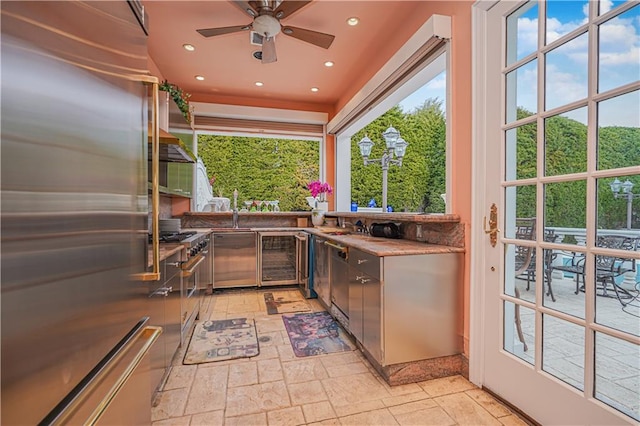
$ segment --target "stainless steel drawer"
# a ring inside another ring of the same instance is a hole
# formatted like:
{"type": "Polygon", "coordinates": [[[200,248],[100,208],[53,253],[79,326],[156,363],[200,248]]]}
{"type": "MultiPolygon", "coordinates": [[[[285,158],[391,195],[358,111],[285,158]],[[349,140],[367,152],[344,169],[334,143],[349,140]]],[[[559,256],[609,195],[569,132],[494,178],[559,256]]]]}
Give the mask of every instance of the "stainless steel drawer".
{"type": "Polygon", "coordinates": [[[367,253],[361,251],[353,248],[349,248],[349,265],[354,268],[363,272],[379,280],[380,278],[380,257],[367,253]]]}

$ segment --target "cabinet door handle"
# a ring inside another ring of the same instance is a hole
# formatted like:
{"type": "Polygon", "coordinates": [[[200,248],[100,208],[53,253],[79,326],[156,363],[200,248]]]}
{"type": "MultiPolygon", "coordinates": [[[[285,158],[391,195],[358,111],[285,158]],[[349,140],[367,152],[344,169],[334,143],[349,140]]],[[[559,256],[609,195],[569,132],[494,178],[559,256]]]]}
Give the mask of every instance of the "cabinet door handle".
{"type": "Polygon", "coordinates": [[[365,277],[363,276],[359,276],[355,275],[357,276],[355,277],[357,281],[359,281],[363,279],[365,277]]]}
{"type": "Polygon", "coordinates": [[[363,278],[360,280],[362,284],[366,283],[372,280],[367,278],[363,278]]]}
{"type": "Polygon", "coordinates": [[[367,262],[369,260],[367,259],[358,259],[357,262],[358,264],[362,264],[367,262]]]}

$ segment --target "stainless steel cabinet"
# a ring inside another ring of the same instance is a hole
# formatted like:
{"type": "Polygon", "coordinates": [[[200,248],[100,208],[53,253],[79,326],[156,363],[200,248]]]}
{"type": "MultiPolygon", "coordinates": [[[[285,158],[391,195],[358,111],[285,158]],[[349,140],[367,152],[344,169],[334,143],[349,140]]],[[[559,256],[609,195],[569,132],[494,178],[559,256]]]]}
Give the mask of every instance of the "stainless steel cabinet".
{"type": "Polygon", "coordinates": [[[379,257],[368,254],[355,249],[350,249],[349,256],[349,329],[352,334],[378,363],[382,363],[382,286],[380,278],[381,261],[379,257]]]}
{"type": "Polygon", "coordinates": [[[330,281],[329,260],[329,246],[324,243],[328,240],[314,235],[312,238],[313,264],[313,288],[322,304],[328,309],[331,307],[330,281]]]}
{"type": "Polygon", "coordinates": [[[233,231],[233,232],[213,233],[214,245],[214,281],[213,285],[214,289],[219,288],[253,286],[257,285],[257,255],[256,232],[233,231]]]}
{"type": "Polygon", "coordinates": [[[163,332],[150,350],[151,386],[152,395],[161,385],[180,343],[180,290],[181,280],[179,272],[179,264],[181,253],[177,252],[161,262],[160,269],[162,280],[158,282],[152,282],[149,286],[149,325],[163,327],[163,332]]]}

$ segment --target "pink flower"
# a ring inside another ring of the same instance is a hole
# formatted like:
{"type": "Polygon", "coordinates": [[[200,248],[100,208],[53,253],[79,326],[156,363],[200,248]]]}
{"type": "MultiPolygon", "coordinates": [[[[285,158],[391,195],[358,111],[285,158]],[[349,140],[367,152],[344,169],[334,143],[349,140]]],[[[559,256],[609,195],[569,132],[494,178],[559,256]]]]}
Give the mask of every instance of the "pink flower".
{"type": "Polygon", "coordinates": [[[308,184],[307,187],[314,198],[321,194],[332,194],[333,190],[331,186],[327,182],[323,183],[318,180],[317,181],[313,181],[308,184]]]}
{"type": "Polygon", "coordinates": [[[211,177],[209,181],[211,186],[213,186],[214,182],[215,184],[216,178],[214,175],[213,177],[211,177]]]}

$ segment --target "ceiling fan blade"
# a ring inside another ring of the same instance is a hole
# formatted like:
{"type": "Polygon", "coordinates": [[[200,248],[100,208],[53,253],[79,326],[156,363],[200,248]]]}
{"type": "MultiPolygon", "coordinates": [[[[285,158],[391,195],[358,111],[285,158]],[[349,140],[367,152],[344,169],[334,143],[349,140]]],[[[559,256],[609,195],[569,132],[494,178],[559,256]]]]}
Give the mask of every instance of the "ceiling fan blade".
{"type": "Polygon", "coordinates": [[[195,30],[200,34],[205,37],[209,37],[221,35],[231,33],[242,31],[247,31],[251,29],[251,24],[247,24],[249,25],[244,25],[227,27],[211,28],[205,29],[201,29],[195,30]]]}
{"type": "Polygon", "coordinates": [[[282,33],[284,34],[323,48],[328,49],[331,45],[336,36],[328,34],[300,28],[288,26],[282,28],[282,33]]]}
{"type": "Polygon", "coordinates": [[[274,16],[278,19],[282,19],[287,17],[308,4],[311,3],[311,0],[300,1],[298,0],[283,0],[274,12],[274,16]]]}
{"type": "Polygon", "coordinates": [[[233,3],[245,13],[252,17],[257,17],[258,15],[258,6],[259,2],[257,1],[244,1],[234,0],[233,3]]]}
{"type": "Polygon", "coordinates": [[[262,51],[262,62],[263,64],[276,62],[277,60],[275,45],[275,40],[273,36],[263,38],[262,51]]]}

